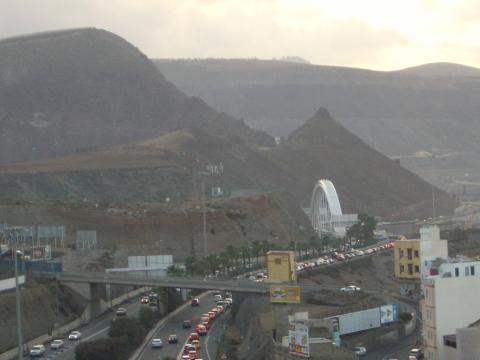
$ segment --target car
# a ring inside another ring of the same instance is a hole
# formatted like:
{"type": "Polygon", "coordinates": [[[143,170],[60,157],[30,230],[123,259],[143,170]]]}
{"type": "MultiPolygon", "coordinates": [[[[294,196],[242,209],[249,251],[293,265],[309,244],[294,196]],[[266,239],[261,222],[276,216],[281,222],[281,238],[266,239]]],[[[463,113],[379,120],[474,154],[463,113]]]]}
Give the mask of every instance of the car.
{"type": "Polygon", "coordinates": [[[81,332],[77,331],[73,331],[73,333],[72,331],[68,337],[69,340],[78,340],[80,339],[82,335],[81,332]]]}
{"type": "Polygon", "coordinates": [[[196,332],[192,333],[191,332],[188,338],[188,342],[191,343],[191,341],[196,340],[200,340],[199,334],[196,332]]]}
{"type": "Polygon", "coordinates": [[[188,343],[184,345],[183,351],[183,355],[188,355],[190,351],[195,351],[195,347],[192,344],[188,343]]]}
{"type": "Polygon", "coordinates": [[[208,313],[209,317],[212,321],[213,320],[215,319],[217,315],[216,312],[211,311],[209,312],[208,313]]]}
{"type": "Polygon", "coordinates": [[[192,327],[191,321],[189,320],[184,320],[182,324],[182,326],[184,329],[188,329],[192,327]]]}
{"type": "Polygon", "coordinates": [[[64,345],[64,341],[60,339],[57,339],[53,341],[52,342],[50,345],[50,348],[53,349],[59,349],[64,345]]]}
{"type": "Polygon", "coordinates": [[[178,340],[177,335],[173,334],[172,334],[168,336],[168,342],[169,344],[173,344],[178,343],[178,340]]]}
{"type": "Polygon", "coordinates": [[[367,355],[366,354],[367,352],[366,348],[361,346],[358,346],[354,348],[354,353],[359,356],[367,355]]]}
{"type": "MultiPolygon", "coordinates": [[[[203,321],[202,320],[201,325],[205,326],[205,327],[207,331],[207,333],[210,327],[210,323],[207,321],[203,321]]],[[[201,335],[200,332],[199,335],[201,335]]]]}
{"type": "Polygon", "coordinates": [[[220,294],[216,294],[213,296],[213,300],[216,302],[218,301],[222,301],[222,296],[220,294]]]}
{"type": "Polygon", "coordinates": [[[361,290],[360,287],[353,285],[349,285],[351,286],[347,286],[340,289],[342,292],[346,292],[348,293],[353,292],[357,292],[361,290]]]}
{"type": "Polygon", "coordinates": [[[190,343],[196,348],[197,351],[200,350],[201,345],[200,344],[200,340],[194,340],[190,343]]]}
{"type": "Polygon", "coordinates": [[[197,334],[200,336],[202,336],[206,335],[208,331],[206,326],[202,324],[198,324],[195,329],[197,334]]]}
{"type": "Polygon", "coordinates": [[[116,310],[116,315],[119,316],[125,316],[127,314],[127,310],[125,308],[121,307],[116,310]]]}
{"type": "Polygon", "coordinates": [[[148,304],[149,302],[149,297],[147,296],[143,296],[140,301],[142,304],[148,304]]]}
{"type": "Polygon", "coordinates": [[[198,298],[195,298],[191,300],[191,306],[194,307],[199,306],[200,304],[200,302],[198,298]]]}
{"type": "Polygon", "coordinates": [[[152,348],[161,348],[163,347],[163,343],[161,339],[159,338],[154,338],[153,340],[152,338],[151,344],[152,348]]]}
{"type": "Polygon", "coordinates": [[[199,354],[198,353],[196,350],[190,350],[188,354],[191,360],[197,359],[199,354]]]}
{"type": "Polygon", "coordinates": [[[423,350],[422,350],[418,348],[412,348],[409,354],[409,360],[412,359],[412,360],[423,359],[424,357],[423,350]]]}
{"type": "Polygon", "coordinates": [[[45,352],[46,350],[44,345],[35,345],[31,348],[30,352],[30,356],[33,357],[42,356],[45,352]]]}
{"type": "Polygon", "coordinates": [[[183,354],[185,355],[182,355],[181,359],[184,360],[190,360],[190,356],[187,354],[183,354]]]}

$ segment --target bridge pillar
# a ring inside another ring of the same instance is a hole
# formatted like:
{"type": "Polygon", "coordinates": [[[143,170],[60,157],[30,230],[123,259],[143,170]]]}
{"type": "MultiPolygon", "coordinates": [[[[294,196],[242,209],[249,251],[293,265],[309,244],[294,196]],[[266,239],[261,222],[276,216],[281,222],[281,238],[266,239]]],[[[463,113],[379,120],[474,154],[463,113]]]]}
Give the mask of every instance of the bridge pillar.
{"type": "Polygon", "coordinates": [[[89,302],[87,306],[86,316],[86,320],[89,321],[94,318],[100,315],[102,311],[101,301],[102,295],[104,298],[106,290],[104,284],[89,283],[89,302]]]}

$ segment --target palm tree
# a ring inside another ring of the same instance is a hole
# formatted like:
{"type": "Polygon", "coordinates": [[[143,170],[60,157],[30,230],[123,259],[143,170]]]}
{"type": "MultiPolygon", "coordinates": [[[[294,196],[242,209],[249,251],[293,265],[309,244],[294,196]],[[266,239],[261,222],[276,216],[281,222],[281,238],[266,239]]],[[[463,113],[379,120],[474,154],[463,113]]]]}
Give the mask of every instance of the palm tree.
{"type": "Polygon", "coordinates": [[[246,267],[246,259],[248,258],[250,264],[250,251],[248,247],[244,246],[243,245],[240,249],[240,255],[242,259],[242,263],[244,270],[246,267]]]}
{"type": "Polygon", "coordinates": [[[226,252],[227,256],[237,265],[238,260],[239,256],[239,252],[237,248],[235,246],[231,245],[229,245],[228,247],[227,245],[226,252]]]}
{"type": "Polygon", "coordinates": [[[185,268],[188,274],[190,274],[192,277],[198,269],[198,262],[196,258],[192,256],[188,256],[190,257],[185,258],[184,264],[185,262],[185,268]]]}
{"type": "Polygon", "coordinates": [[[259,257],[262,251],[262,247],[261,243],[257,240],[256,240],[252,242],[251,251],[253,256],[256,257],[256,262],[258,265],[259,261],[259,257]]]}

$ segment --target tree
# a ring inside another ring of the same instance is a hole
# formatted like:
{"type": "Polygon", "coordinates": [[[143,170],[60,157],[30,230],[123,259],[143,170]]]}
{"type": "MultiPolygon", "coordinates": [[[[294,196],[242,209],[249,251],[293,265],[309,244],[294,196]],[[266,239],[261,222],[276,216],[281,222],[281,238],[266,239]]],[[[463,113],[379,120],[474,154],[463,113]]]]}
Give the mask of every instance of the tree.
{"type": "Polygon", "coordinates": [[[75,347],[75,360],[90,360],[92,359],[101,360],[120,359],[119,360],[127,359],[129,352],[127,348],[128,341],[123,338],[107,338],[105,339],[99,339],[94,341],[84,342],[75,347]]]}
{"type": "Polygon", "coordinates": [[[252,242],[251,251],[253,256],[256,257],[256,262],[258,265],[259,259],[259,257],[262,251],[262,247],[261,243],[257,240],[256,240],[252,242]]]}
{"type": "Polygon", "coordinates": [[[239,251],[235,246],[231,245],[229,245],[228,247],[227,245],[226,251],[225,251],[228,257],[237,265],[237,263],[239,256],[239,251]]]}
{"type": "Polygon", "coordinates": [[[147,330],[147,331],[150,330],[157,321],[158,313],[157,311],[153,311],[148,307],[142,307],[139,312],[138,319],[143,328],[147,330]]]}
{"type": "Polygon", "coordinates": [[[358,240],[364,245],[368,245],[374,243],[374,231],[376,228],[376,222],[375,218],[366,214],[359,214],[358,218],[358,222],[349,228],[347,232],[347,238],[352,239],[358,240]]]}
{"type": "Polygon", "coordinates": [[[185,257],[185,262],[184,260],[186,272],[192,276],[197,272],[198,266],[197,260],[195,257],[191,256],[190,256],[186,258],[185,257]]]}
{"type": "Polygon", "coordinates": [[[118,337],[118,338],[123,337],[127,339],[128,347],[133,348],[137,347],[142,341],[146,331],[142,326],[139,320],[135,318],[126,317],[122,318],[116,318],[111,321],[109,332],[109,336],[113,338],[118,337]]]}
{"type": "Polygon", "coordinates": [[[214,254],[211,254],[204,259],[206,271],[210,274],[216,274],[219,269],[220,269],[221,265],[221,261],[218,255],[214,254]]]}
{"type": "Polygon", "coordinates": [[[246,263],[247,257],[249,260],[249,264],[250,262],[250,251],[248,247],[244,246],[242,246],[239,251],[239,253],[242,259],[242,263],[244,270],[246,267],[246,263]]]}
{"type": "Polygon", "coordinates": [[[167,275],[170,276],[181,277],[186,275],[186,274],[185,270],[180,267],[176,265],[170,265],[167,269],[167,275]]]}

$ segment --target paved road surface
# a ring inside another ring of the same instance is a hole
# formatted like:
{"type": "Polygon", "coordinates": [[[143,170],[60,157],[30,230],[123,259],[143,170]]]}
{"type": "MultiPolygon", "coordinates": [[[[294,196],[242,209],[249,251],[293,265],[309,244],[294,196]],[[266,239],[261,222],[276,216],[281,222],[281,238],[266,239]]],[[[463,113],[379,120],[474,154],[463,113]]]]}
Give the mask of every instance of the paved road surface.
{"type": "MultiPolygon", "coordinates": [[[[158,330],[154,335],[155,338],[161,338],[164,343],[163,349],[153,349],[149,345],[139,357],[143,360],[156,360],[161,359],[168,355],[177,359],[190,333],[194,331],[193,327],[198,323],[202,314],[207,312],[215,306],[215,304],[211,295],[208,295],[201,300],[200,306],[196,307],[187,307],[175,315],[158,330]],[[168,344],[167,339],[169,334],[176,334],[179,340],[177,344],[168,344]],[[193,325],[192,329],[183,329],[182,324],[184,320],[191,320],[193,325]]],[[[215,320],[206,338],[201,338],[201,358],[207,360],[215,358],[217,347],[216,338],[219,337],[222,331],[222,321],[225,321],[227,314],[224,314],[215,320]]]]}
{"type": "MultiPolygon", "coordinates": [[[[90,341],[109,336],[108,332],[111,320],[116,316],[113,310],[107,313],[94,320],[82,328],[76,329],[82,333],[82,337],[80,341],[90,341]]],[[[71,360],[75,360],[75,346],[80,342],[68,341],[68,335],[61,339],[63,339],[65,343],[64,347],[58,350],[50,350],[46,344],[47,350],[43,358],[46,359],[71,360]]],[[[136,298],[121,306],[127,309],[127,316],[136,316],[143,305],[140,303],[139,298],[136,298]]]]}

